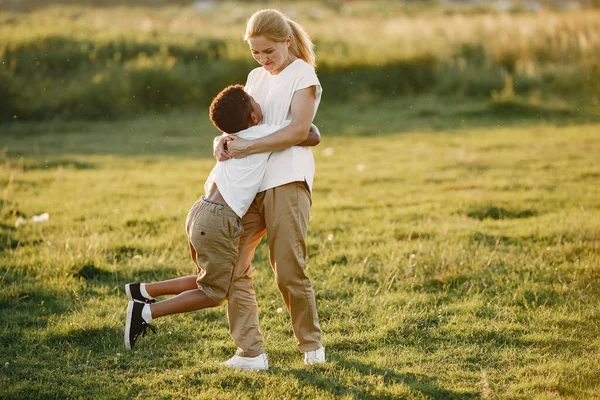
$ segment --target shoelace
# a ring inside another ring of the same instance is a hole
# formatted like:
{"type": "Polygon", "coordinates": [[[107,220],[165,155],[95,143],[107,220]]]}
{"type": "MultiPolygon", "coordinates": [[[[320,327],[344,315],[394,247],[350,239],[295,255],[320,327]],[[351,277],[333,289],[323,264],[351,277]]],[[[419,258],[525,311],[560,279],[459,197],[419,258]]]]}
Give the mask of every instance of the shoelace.
{"type": "Polygon", "coordinates": [[[133,341],[136,341],[139,336],[145,337],[147,334],[147,328],[150,328],[154,334],[157,334],[156,328],[154,326],[143,321],[142,322],[142,330],[137,334],[133,337],[133,341]]]}
{"type": "Polygon", "coordinates": [[[154,334],[157,334],[156,329],[154,326],[145,322],[142,322],[142,329],[141,333],[142,337],[145,337],[147,334],[147,328],[150,328],[154,334]]]}

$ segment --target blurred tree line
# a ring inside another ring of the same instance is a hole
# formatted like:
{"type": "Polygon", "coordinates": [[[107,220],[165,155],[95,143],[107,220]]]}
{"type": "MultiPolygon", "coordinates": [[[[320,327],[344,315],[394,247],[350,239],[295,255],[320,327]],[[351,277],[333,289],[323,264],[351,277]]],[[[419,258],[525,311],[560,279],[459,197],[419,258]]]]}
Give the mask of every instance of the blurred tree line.
{"type": "MultiPolygon", "coordinates": [[[[183,108],[204,109],[222,88],[232,83],[244,83],[248,72],[257,66],[239,36],[219,37],[204,35],[172,36],[155,28],[143,35],[134,30],[108,35],[76,25],[81,18],[78,12],[66,12],[66,21],[75,21],[63,29],[41,26],[39,32],[32,32],[36,20],[26,25],[18,14],[0,12],[0,61],[0,121],[57,118],[103,119],[183,108]]],[[[552,97],[598,102],[600,95],[600,12],[564,17],[555,15],[550,25],[544,15],[528,19],[510,20],[482,35],[481,28],[466,28],[444,17],[431,21],[430,31],[439,36],[426,42],[422,19],[413,22],[407,18],[386,28],[404,30],[390,35],[405,41],[394,43],[364,34],[361,42],[340,39],[325,29],[315,38],[319,77],[326,92],[327,102],[367,101],[393,97],[427,94],[477,97],[487,99],[497,95],[552,97]],[[521,32],[516,40],[507,33],[505,25],[521,32]]],[[[355,29],[370,32],[374,25],[370,20],[355,23],[355,29]]],[[[484,16],[476,22],[484,27],[495,21],[484,16]]],[[[156,0],[156,5],[172,1],[156,0]]],[[[94,12],[89,12],[89,18],[94,18],[94,12]]],[[[178,4],[190,2],[174,0],[178,4]]]]}

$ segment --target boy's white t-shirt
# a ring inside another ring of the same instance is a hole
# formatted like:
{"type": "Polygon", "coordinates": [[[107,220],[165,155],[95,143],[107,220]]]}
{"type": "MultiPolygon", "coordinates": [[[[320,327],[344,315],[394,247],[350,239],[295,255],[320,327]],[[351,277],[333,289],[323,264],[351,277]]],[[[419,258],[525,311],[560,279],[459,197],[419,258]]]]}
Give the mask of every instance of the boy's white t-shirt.
{"type": "MultiPolygon", "coordinates": [[[[296,91],[312,86],[316,86],[316,100],[313,118],[317,111],[321,98],[322,88],[313,67],[301,59],[297,59],[276,75],[272,75],[262,67],[258,67],[250,72],[245,89],[262,107],[265,123],[271,125],[279,125],[287,120],[291,120],[291,112],[290,108],[293,95],[296,91]]],[[[267,162],[266,172],[258,191],[262,191],[296,181],[305,181],[311,191],[315,172],[315,165],[311,147],[294,146],[283,151],[273,152],[267,162]]]]}
{"type": "MultiPolygon", "coordinates": [[[[225,161],[217,163],[209,175],[205,184],[205,191],[206,193],[214,181],[216,184],[224,200],[240,218],[246,213],[259,190],[261,184],[266,171],[270,152],[265,152],[251,155],[240,159],[229,159],[225,161]]],[[[284,123],[277,125],[260,124],[236,133],[241,138],[248,140],[256,140],[271,134],[288,125],[291,121],[284,121],[284,123]]]]}

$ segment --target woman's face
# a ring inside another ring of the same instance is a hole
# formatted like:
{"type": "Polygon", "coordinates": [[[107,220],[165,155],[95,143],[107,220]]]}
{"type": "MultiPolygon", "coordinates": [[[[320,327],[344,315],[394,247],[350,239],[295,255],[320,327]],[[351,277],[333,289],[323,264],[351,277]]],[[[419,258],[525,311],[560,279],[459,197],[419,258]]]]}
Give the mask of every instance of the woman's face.
{"type": "Polygon", "coordinates": [[[288,37],[284,42],[276,42],[264,36],[259,36],[247,39],[253,56],[256,61],[263,66],[266,70],[272,74],[277,74],[283,70],[289,63],[289,47],[291,43],[291,39],[288,37]]]}

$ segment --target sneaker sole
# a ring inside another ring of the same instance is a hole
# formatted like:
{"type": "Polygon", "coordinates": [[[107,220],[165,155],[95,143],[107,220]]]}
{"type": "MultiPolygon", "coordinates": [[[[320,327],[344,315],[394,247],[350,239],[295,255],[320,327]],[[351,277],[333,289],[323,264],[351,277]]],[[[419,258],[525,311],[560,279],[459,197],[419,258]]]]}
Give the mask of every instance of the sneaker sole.
{"type": "Polygon", "coordinates": [[[263,359],[264,363],[258,363],[253,366],[249,365],[241,366],[243,365],[237,365],[229,362],[232,360],[225,361],[220,364],[230,369],[257,371],[264,371],[268,370],[268,360],[265,355],[263,359]]]}
{"type": "Polygon", "coordinates": [[[224,363],[222,363],[222,365],[230,369],[236,370],[255,371],[264,371],[268,370],[268,366],[266,367],[253,368],[251,367],[243,367],[231,366],[224,363]]]}
{"type": "Polygon", "coordinates": [[[130,334],[131,322],[134,304],[133,302],[129,302],[128,305],[126,324],[125,329],[124,338],[125,346],[127,350],[131,350],[130,338],[130,334]]]}
{"type": "Polygon", "coordinates": [[[130,284],[126,284],[125,286],[125,290],[127,295],[128,300],[130,301],[134,301],[134,299],[132,297],[130,289],[130,284]]]}

